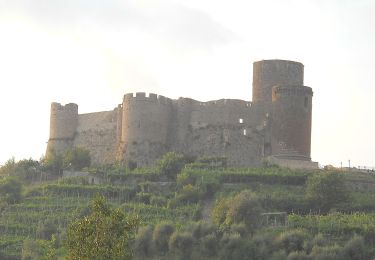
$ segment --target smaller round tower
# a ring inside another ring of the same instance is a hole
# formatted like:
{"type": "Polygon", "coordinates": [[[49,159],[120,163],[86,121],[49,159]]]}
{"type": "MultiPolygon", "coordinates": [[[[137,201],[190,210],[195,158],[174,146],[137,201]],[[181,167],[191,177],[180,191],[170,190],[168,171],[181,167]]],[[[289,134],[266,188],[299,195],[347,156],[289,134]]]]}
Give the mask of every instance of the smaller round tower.
{"type": "Polygon", "coordinates": [[[78,123],[78,105],[73,103],[69,103],[64,106],[59,103],[52,102],[51,106],[50,123],[50,134],[48,143],[47,148],[47,155],[52,152],[61,153],[65,152],[72,144],[73,139],[74,139],[78,123]]]}
{"type": "Polygon", "coordinates": [[[310,160],[311,142],[312,103],[312,99],[313,93],[311,88],[304,86],[282,85],[277,85],[272,88],[272,107],[271,136],[272,154],[277,157],[287,159],[310,160]]]}

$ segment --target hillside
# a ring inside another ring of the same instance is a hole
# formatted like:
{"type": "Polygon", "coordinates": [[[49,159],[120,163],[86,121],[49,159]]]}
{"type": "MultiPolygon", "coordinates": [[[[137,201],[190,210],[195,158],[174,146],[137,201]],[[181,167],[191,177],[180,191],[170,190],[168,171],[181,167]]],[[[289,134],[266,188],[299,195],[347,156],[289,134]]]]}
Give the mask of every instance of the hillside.
{"type": "Polygon", "coordinates": [[[155,168],[131,169],[115,165],[93,169],[83,177],[64,177],[43,173],[43,168],[26,161],[3,166],[0,172],[3,178],[0,190],[2,196],[0,226],[0,259],[47,259],[52,255],[57,258],[67,255],[66,232],[69,223],[88,214],[90,210],[90,204],[95,194],[102,194],[112,207],[121,209],[128,215],[139,215],[141,223],[132,245],[136,259],[370,259],[375,256],[373,248],[375,241],[375,175],[370,173],[318,171],[304,172],[275,167],[253,168],[226,168],[223,158],[207,158],[188,163],[175,164],[165,159],[155,168]],[[327,197],[332,198],[337,194],[342,194],[330,202],[315,200],[308,196],[307,187],[312,185],[314,175],[318,181],[328,175],[338,179],[328,188],[336,192],[327,197]],[[20,199],[9,200],[12,191],[6,189],[7,181],[11,179],[13,174],[23,189],[20,199]],[[335,191],[337,181],[343,180],[344,186],[335,191]],[[159,230],[171,230],[164,233],[159,230]]]}

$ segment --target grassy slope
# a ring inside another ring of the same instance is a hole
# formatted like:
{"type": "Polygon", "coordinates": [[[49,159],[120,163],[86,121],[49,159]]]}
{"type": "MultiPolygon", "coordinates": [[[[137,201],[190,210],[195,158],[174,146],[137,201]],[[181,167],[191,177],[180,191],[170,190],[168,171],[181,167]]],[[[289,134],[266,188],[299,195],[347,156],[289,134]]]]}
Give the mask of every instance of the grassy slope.
{"type": "MultiPolygon", "coordinates": [[[[29,189],[21,203],[3,207],[0,220],[0,253],[10,256],[20,257],[23,241],[27,238],[38,239],[38,227],[47,220],[53,223],[58,229],[59,234],[63,237],[67,224],[75,218],[83,214],[88,207],[92,198],[96,192],[106,194],[110,203],[114,206],[123,208],[126,212],[139,214],[144,224],[155,224],[162,220],[169,220],[179,226],[198,219],[202,201],[175,207],[168,207],[167,201],[173,199],[176,185],[167,186],[150,182],[153,189],[148,189],[146,193],[165,198],[164,205],[159,206],[142,203],[135,193],[143,192],[140,187],[123,185],[119,186],[111,185],[88,185],[66,184],[41,184],[29,189]]],[[[268,177],[277,175],[288,176],[307,176],[306,173],[295,173],[288,170],[234,169],[228,171],[206,170],[195,170],[194,174],[221,178],[220,182],[227,181],[222,183],[214,195],[214,199],[229,196],[247,188],[258,194],[265,209],[269,212],[280,211],[294,212],[307,211],[303,203],[304,185],[297,182],[291,185],[283,179],[268,177]],[[261,175],[268,176],[267,178],[257,178],[261,175]],[[243,175],[252,177],[243,179],[243,175]]],[[[371,174],[355,173],[346,173],[348,184],[352,192],[351,201],[346,207],[351,211],[358,211],[375,212],[375,192],[372,186],[375,182],[375,176],[371,174]]],[[[203,184],[196,181],[198,187],[203,184]]],[[[197,180],[204,180],[200,176],[197,180]]]]}

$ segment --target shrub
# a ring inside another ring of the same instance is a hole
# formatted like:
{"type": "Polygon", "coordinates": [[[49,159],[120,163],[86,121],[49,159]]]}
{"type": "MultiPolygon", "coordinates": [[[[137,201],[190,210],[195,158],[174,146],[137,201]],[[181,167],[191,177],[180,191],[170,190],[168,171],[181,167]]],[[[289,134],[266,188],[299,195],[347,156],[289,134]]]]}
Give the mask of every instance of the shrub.
{"type": "Polygon", "coordinates": [[[344,177],[341,173],[335,172],[322,172],[324,173],[314,174],[308,178],[305,197],[308,202],[310,202],[312,207],[316,209],[319,209],[324,212],[328,212],[331,208],[340,203],[347,202],[349,198],[349,192],[346,186],[345,182],[344,177]]]}
{"type": "Polygon", "coordinates": [[[203,195],[199,188],[190,184],[188,184],[183,187],[181,191],[179,191],[176,195],[176,199],[181,202],[184,203],[196,203],[201,199],[203,195]]]}
{"type": "Polygon", "coordinates": [[[200,222],[195,222],[191,224],[188,228],[190,230],[191,230],[193,237],[197,240],[198,240],[202,237],[206,236],[206,235],[214,233],[216,231],[216,227],[213,225],[207,222],[199,221],[200,222]]]}
{"type": "Polygon", "coordinates": [[[87,150],[81,147],[74,147],[70,149],[65,152],[64,159],[63,159],[65,167],[69,167],[73,169],[74,170],[81,170],[86,167],[90,167],[91,161],[90,152],[87,150]]]}
{"type": "Polygon", "coordinates": [[[364,239],[359,236],[355,236],[345,244],[342,250],[342,260],[346,259],[351,260],[353,259],[358,260],[363,260],[368,259],[368,257],[366,253],[366,249],[364,239]]]}
{"type": "Polygon", "coordinates": [[[51,220],[47,219],[47,220],[43,222],[39,222],[36,232],[36,234],[39,239],[49,240],[51,239],[53,234],[57,233],[58,230],[57,229],[56,225],[51,220]]]}
{"type": "Polygon", "coordinates": [[[192,252],[192,248],[193,246],[194,240],[191,234],[186,232],[182,233],[178,232],[174,232],[176,233],[173,233],[169,240],[169,248],[171,252],[175,255],[180,256],[180,259],[190,259],[190,256],[192,252]]]}
{"type": "Polygon", "coordinates": [[[13,177],[9,177],[2,180],[0,180],[0,194],[1,200],[5,201],[6,203],[11,204],[18,203],[21,199],[22,185],[20,181],[13,177]]]}
{"type": "Polygon", "coordinates": [[[153,241],[156,249],[159,253],[164,254],[168,251],[169,247],[168,246],[169,239],[171,235],[174,231],[174,227],[170,223],[166,222],[159,222],[161,223],[157,224],[154,230],[153,235],[153,241]]]}
{"type": "Polygon", "coordinates": [[[293,230],[284,232],[279,235],[276,239],[276,243],[278,244],[280,248],[285,250],[287,254],[294,251],[302,251],[303,249],[304,241],[307,237],[307,235],[304,231],[300,230],[296,229],[298,230],[293,230]]]}
{"type": "Polygon", "coordinates": [[[310,256],[312,256],[314,260],[343,260],[340,255],[341,253],[342,248],[337,245],[334,245],[330,246],[322,246],[324,247],[318,246],[314,246],[311,251],[310,256]]]}
{"type": "Polygon", "coordinates": [[[153,229],[150,225],[145,227],[141,227],[138,231],[135,238],[134,245],[134,251],[136,256],[145,259],[152,256],[152,237],[153,229]]]}
{"type": "Polygon", "coordinates": [[[287,260],[312,260],[313,258],[305,253],[306,252],[296,251],[294,252],[292,252],[288,255],[287,260]]]}
{"type": "Polygon", "coordinates": [[[167,199],[166,198],[162,196],[158,196],[152,195],[150,199],[150,204],[153,205],[158,206],[162,206],[160,207],[166,206],[167,203],[167,199]]]}
{"type": "Polygon", "coordinates": [[[252,191],[244,190],[238,194],[233,198],[229,204],[225,222],[227,224],[240,223],[244,223],[247,227],[249,231],[254,231],[260,225],[261,221],[260,215],[262,210],[258,197],[252,191]]]}
{"type": "Polygon", "coordinates": [[[222,198],[216,202],[211,215],[213,223],[214,223],[219,226],[223,224],[225,221],[227,212],[229,208],[229,204],[231,200],[231,198],[222,198]]]}
{"type": "Polygon", "coordinates": [[[158,162],[157,160],[157,167],[160,173],[164,174],[170,178],[172,179],[176,179],[177,174],[179,173],[186,163],[186,161],[183,155],[177,154],[173,152],[169,152],[164,155],[158,162]]]}
{"type": "Polygon", "coordinates": [[[248,240],[246,240],[242,238],[237,234],[224,234],[220,242],[219,259],[236,259],[251,260],[255,254],[256,248],[255,249],[255,244],[248,240]]]}
{"type": "Polygon", "coordinates": [[[217,237],[213,234],[209,234],[200,238],[199,243],[200,247],[200,251],[203,256],[211,257],[215,257],[217,255],[218,247],[218,241],[217,237]]]}
{"type": "Polygon", "coordinates": [[[140,192],[136,194],[136,200],[139,202],[146,204],[150,204],[151,193],[150,195],[150,193],[140,192]]]}
{"type": "Polygon", "coordinates": [[[230,228],[231,233],[236,233],[240,235],[242,237],[243,237],[247,236],[248,232],[246,225],[243,223],[236,223],[238,224],[233,224],[230,228]]]}

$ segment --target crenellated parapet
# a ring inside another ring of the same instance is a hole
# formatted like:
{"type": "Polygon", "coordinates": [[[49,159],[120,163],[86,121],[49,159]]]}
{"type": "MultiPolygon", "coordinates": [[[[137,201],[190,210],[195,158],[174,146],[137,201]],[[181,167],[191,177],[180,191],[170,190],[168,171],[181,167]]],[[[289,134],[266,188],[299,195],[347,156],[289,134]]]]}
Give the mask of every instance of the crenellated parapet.
{"type": "Polygon", "coordinates": [[[129,93],[125,94],[123,100],[123,104],[127,103],[136,102],[147,102],[155,104],[166,105],[171,105],[172,103],[172,99],[159,95],[153,93],[149,93],[148,95],[144,92],[139,92],[135,93],[129,93]]]}

